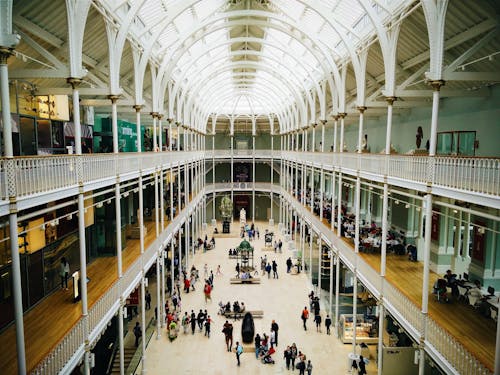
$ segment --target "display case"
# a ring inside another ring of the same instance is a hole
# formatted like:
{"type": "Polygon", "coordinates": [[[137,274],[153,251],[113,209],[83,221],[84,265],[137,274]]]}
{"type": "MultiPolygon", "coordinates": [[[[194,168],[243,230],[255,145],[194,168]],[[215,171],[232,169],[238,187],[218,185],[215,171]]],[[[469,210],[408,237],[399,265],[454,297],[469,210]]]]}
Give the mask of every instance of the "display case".
{"type": "MultiPolygon", "coordinates": [[[[358,314],[356,320],[356,339],[357,343],[374,344],[378,344],[378,336],[377,321],[370,319],[365,319],[364,314],[358,314]]],[[[339,332],[341,340],[345,343],[352,343],[353,337],[353,314],[341,314],[340,317],[339,332]]]]}

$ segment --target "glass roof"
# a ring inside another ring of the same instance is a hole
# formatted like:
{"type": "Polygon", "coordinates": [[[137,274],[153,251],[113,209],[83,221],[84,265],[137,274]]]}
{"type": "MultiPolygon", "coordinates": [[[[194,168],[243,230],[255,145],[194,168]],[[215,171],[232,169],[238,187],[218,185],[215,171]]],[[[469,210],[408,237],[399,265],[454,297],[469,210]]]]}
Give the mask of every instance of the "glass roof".
{"type": "Polygon", "coordinates": [[[338,64],[347,58],[346,42],[354,47],[374,34],[374,29],[362,3],[367,4],[385,21],[408,0],[277,0],[128,0],[117,6],[115,0],[107,0],[108,5],[121,20],[125,20],[127,13],[139,6],[130,32],[161,65],[159,71],[171,80],[176,91],[205,113],[265,115],[269,113],[280,113],[299,101],[307,102],[308,91],[314,91],[331,71],[331,64],[338,64]]]}

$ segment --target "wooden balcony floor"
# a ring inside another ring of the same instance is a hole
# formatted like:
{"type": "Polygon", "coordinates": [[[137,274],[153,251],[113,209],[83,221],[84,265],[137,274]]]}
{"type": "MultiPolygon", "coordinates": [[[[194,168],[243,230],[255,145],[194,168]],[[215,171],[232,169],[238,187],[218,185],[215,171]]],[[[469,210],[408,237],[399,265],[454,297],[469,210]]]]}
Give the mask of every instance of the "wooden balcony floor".
{"type": "MultiPolygon", "coordinates": [[[[81,303],[73,303],[72,294],[72,281],[69,285],[69,291],[57,290],[24,314],[24,327],[27,368],[28,372],[32,371],[64,337],[78,321],[81,316],[81,303]]],[[[88,309],[90,309],[118,278],[116,257],[102,257],[94,260],[87,267],[87,273],[90,280],[88,284],[88,309]]],[[[0,346],[5,349],[0,351],[0,374],[5,375],[17,374],[17,356],[15,348],[16,344],[15,328],[14,323],[0,334],[0,346]]],[[[122,253],[123,273],[127,270],[139,256],[140,252],[139,240],[127,239],[127,245],[122,253]]],[[[145,237],[145,249],[156,238],[155,223],[146,221],[144,223],[147,229],[147,233],[145,237]]],[[[165,216],[165,227],[168,222],[165,216]]]]}
{"type": "MultiPolygon", "coordinates": [[[[429,285],[429,316],[459,342],[483,364],[493,371],[495,359],[496,335],[496,323],[493,319],[484,317],[470,305],[464,302],[454,300],[450,303],[439,303],[432,293],[432,288],[436,280],[443,276],[431,271],[429,285]]],[[[410,262],[406,256],[395,255],[391,253],[386,256],[386,279],[396,287],[416,305],[421,308],[422,302],[423,262],[410,262]]],[[[380,272],[380,254],[358,253],[375,271],[380,272]]],[[[343,237],[344,242],[354,250],[354,246],[352,240],[343,237]]],[[[330,225],[327,220],[323,218],[322,223],[330,230],[330,225]]]]}

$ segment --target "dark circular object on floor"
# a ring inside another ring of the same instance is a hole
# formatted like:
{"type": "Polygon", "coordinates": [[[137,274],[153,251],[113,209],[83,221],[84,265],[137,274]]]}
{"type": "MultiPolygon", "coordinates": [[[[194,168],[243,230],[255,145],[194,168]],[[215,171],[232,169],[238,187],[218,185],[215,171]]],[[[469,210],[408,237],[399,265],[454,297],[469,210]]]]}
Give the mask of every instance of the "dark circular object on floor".
{"type": "Polygon", "coordinates": [[[248,311],[244,316],[242,323],[242,327],[241,331],[242,335],[242,339],[244,343],[252,343],[254,338],[255,328],[252,314],[248,311]]]}

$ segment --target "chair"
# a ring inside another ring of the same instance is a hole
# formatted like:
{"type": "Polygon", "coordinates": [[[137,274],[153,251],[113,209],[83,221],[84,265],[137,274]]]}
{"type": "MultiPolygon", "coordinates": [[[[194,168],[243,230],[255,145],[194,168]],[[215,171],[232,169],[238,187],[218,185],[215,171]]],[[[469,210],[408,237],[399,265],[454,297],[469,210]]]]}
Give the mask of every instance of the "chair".
{"type": "Polygon", "coordinates": [[[457,286],[459,293],[459,300],[463,300],[466,301],[468,297],[468,289],[459,285],[457,285],[457,286]]]}
{"type": "Polygon", "coordinates": [[[478,306],[477,303],[481,300],[481,296],[473,293],[474,294],[468,293],[467,298],[468,296],[469,304],[475,308],[479,307],[478,306]]]}
{"type": "Polygon", "coordinates": [[[495,321],[497,321],[498,317],[498,312],[495,308],[491,307],[490,308],[490,314],[491,318],[495,321]]]}

